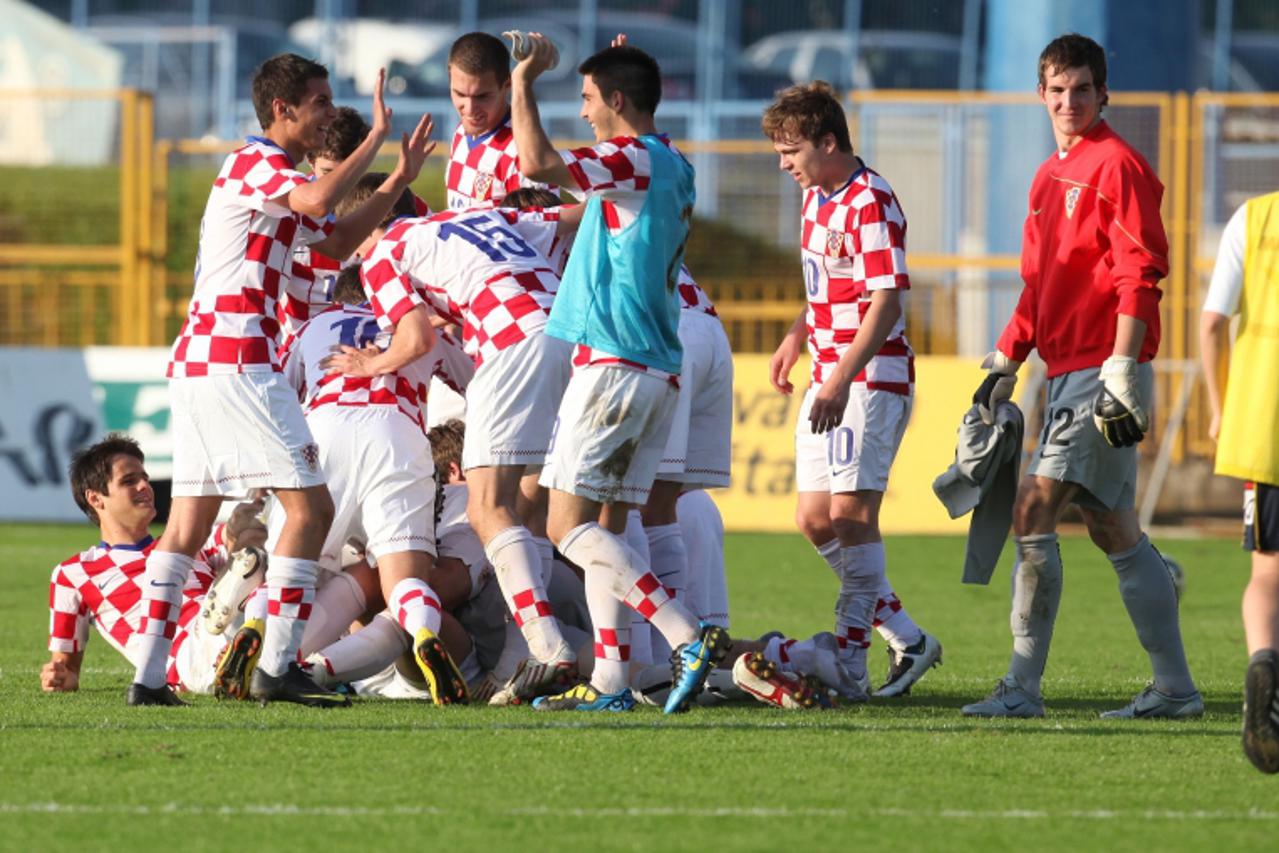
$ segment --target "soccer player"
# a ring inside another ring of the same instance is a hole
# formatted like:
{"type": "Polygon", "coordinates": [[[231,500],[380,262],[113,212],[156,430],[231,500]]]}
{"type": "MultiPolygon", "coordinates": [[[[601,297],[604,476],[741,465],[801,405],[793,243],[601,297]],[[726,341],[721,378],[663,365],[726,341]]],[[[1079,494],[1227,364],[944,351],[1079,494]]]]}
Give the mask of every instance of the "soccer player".
{"type": "Polygon", "coordinates": [[[465,209],[479,202],[499,202],[508,193],[521,187],[546,187],[522,176],[510,116],[510,55],[504,42],[488,33],[472,32],[457,38],[450,51],[448,65],[451,99],[460,119],[452,140],[446,176],[447,203],[450,209],[465,209]]]}
{"type": "Polygon", "coordinates": [[[1242,611],[1249,662],[1245,682],[1243,750],[1259,771],[1279,773],[1279,511],[1279,391],[1273,378],[1279,366],[1279,342],[1272,331],[1279,326],[1279,303],[1275,273],[1279,266],[1279,196],[1278,191],[1248,200],[1232,215],[1225,228],[1201,318],[1200,333],[1203,373],[1212,411],[1210,435],[1217,442],[1216,473],[1244,479],[1244,548],[1251,552],[1251,578],[1243,594],[1242,611]],[[1235,343],[1229,357],[1229,380],[1223,396],[1217,372],[1223,350],[1222,339],[1232,316],[1240,317],[1235,343]]]}
{"type": "MultiPolygon", "coordinates": [[[[319,461],[334,500],[335,518],[318,558],[322,567],[339,572],[343,544],[352,536],[361,536],[367,554],[376,562],[382,595],[394,619],[412,641],[413,654],[437,705],[467,702],[465,683],[439,637],[442,608],[439,598],[427,582],[436,557],[434,468],[424,420],[426,395],[433,369],[425,355],[392,371],[369,377],[347,376],[321,366],[339,346],[381,345],[379,325],[355,276],[342,279],[335,297],[337,304],[317,315],[281,345],[279,359],[285,378],[302,399],[307,423],[319,447],[319,461]]],[[[405,190],[387,218],[413,213],[412,194],[405,190]]],[[[368,175],[362,185],[371,179],[381,185],[386,176],[368,175]]],[[[276,523],[273,517],[271,542],[276,539],[276,523]]]]}
{"type": "Polygon", "coordinates": [[[1041,682],[1062,590],[1062,568],[1056,528],[1069,503],[1077,505],[1094,544],[1106,554],[1117,574],[1120,594],[1154,671],[1153,682],[1126,707],[1103,713],[1104,717],[1184,717],[1202,715],[1204,705],[1189,672],[1180,634],[1175,586],[1168,566],[1140,528],[1134,505],[1138,443],[1148,428],[1153,382],[1152,360],[1159,346],[1159,281],[1168,273],[1167,242],[1160,216],[1161,184],[1147,162],[1109,127],[1101,113],[1107,101],[1105,50],[1088,37],[1070,33],[1051,42],[1039,56],[1038,93],[1050,120],[1057,148],[1033,178],[1023,236],[1021,268],[1025,286],[1013,315],[983,366],[990,371],[973,398],[985,418],[992,418],[999,402],[1010,397],[1018,368],[1035,349],[1047,365],[1048,387],[1043,433],[1018,490],[1012,523],[1017,549],[1012,598],[1013,653],[1008,671],[987,699],[963,707],[964,715],[995,717],[1036,717],[1044,715],[1041,682]]]}
{"type": "MultiPolygon", "coordinates": [[[[848,672],[846,700],[865,700],[868,681],[866,655],[880,602],[897,602],[886,577],[886,553],[879,526],[879,514],[891,467],[910,418],[914,384],[914,354],[905,336],[900,292],[910,288],[905,255],[906,220],[891,186],[853,151],[843,110],[830,85],[820,81],[785,89],[764,113],[762,127],[779,156],[779,168],[791,175],[804,191],[801,241],[803,273],[808,303],[770,360],[770,382],[780,393],[794,392],[789,376],[806,339],[813,366],[796,427],[797,524],[840,580],[835,632],[842,649],[841,662],[848,672]]],[[[894,639],[894,666],[879,695],[900,695],[941,658],[941,644],[911,623],[894,639]]]]}
{"type": "Polygon", "coordinates": [[[625,44],[625,36],[581,63],[583,115],[598,141],[594,147],[556,152],[540,123],[532,83],[557,57],[553,44],[538,34],[529,34],[530,50],[512,74],[512,124],[524,174],[531,179],[575,188],[588,199],[545,334],[575,344],[574,373],[559,409],[553,446],[539,482],[550,489],[548,531],[562,554],[583,570],[596,643],[592,679],[554,697],[542,697],[534,703],[540,709],[625,710],[634,706],[628,675],[630,607],[649,619],[678,651],[667,712],[682,711],[702,688],[711,667],[725,655],[731,643],[724,628],[699,622],[682,604],[670,597],[644,562],[622,539],[629,507],[646,502],[670,431],[682,356],[678,333],[680,307],[676,287],[694,204],[693,169],[666,138],[657,134],[654,114],[661,96],[660,70],[650,55],[625,44]]]}
{"type": "MultiPolygon", "coordinates": [[[[132,641],[145,618],[140,581],[146,568],[147,558],[157,543],[147,531],[156,514],[153,491],[145,466],[145,456],[135,440],[123,434],[112,434],[73,455],[68,477],[76,504],[99,529],[100,543],[62,562],[53,571],[50,586],[50,660],[41,671],[41,687],[48,692],[77,691],[91,622],[106,642],[135,664],[137,649],[132,641]]],[[[204,596],[218,572],[237,548],[263,542],[262,531],[251,529],[250,514],[236,513],[201,550],[181,591],[181,612],[177,620],[178,638],[166,663],[166,682],[204,693],[211,687],[214,668],[227,639],[207,634],[198,616],[204,596]]]]}
{"type": "Polygon", "coordinates": [[[525,701],[576,678],[576,654],[559,632],[544,591],[550,571],[550,548],[540,549],[535,539],[542,533],[523,496],[535,494],[538,470],[544,462],[559,401],[568,382],[570,346],[542,333],[560,280],[545,257],[560,230],[575,228],[581,206],[560,213],[477,208],[396,222],[367,253],[361,274],[374,311],[383,328],[394,333],[390,348],[375,357],[348,345],[330,364],[351,376],[372,376],[396,369],[414,356],[411,345],[400,346],[401,331],[410,324],[428,324],[431,311],[462,327],[464,348],[476,363],[476,372],[467,389],[468,415],[463,465],[469,486],[468,518],[483,542],[513,616],[532,654],[511,680],[508,700],[525,701]]]}
{"type": "Polygon", "coordinates": [[[294,167],[308,150],[319,149],[336,114],[325,67],[290,53],[263,62],[252,82],[254,104],[264,135],[252,137],[227,158],[211,191],[202,222],[194,291],[186,323],[174,344],[168,371],[174,439],[173,507],[167,528],[149,557],[144,587],[146,616],[139,632],[138,668],[126,698],[131,705],[180,704],[164,682],[164,663],[176,626],[177,604],[197,550],[207,537],[223,495],[270,487],[289,518],[268,566],[269,611],[260,664],[253,673],[251,691],[260,701],[283,700],[322,706],[347,704],[345,698],[315,688],[293,662],[315,587],[316,561],[334,511],[318,462],[318,454],[295,395],[280,376],[275,356],[277,328],[275,307],[295,244],[305,242],[329,257],[344,258],[353,252],[419,172],[428,151],[429,116],[423,116],[411,136],[404,134],[397,168],[385,187],[359,211],[335,223],[324,218],[368,168],[390,129],[391,111],[382,104],[382,73],[374,89],[373,130],[352,156],[327,175],[311,181],[294,167]]]}

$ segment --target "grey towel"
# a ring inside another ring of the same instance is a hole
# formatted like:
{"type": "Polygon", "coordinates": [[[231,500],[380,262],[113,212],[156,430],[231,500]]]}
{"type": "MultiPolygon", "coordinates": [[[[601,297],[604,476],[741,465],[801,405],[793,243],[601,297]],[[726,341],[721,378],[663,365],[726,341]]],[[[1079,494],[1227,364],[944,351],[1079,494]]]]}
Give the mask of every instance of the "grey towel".
{"type": "Polygon", "coordinates": [[[1012,524],[1012,512],[1018,484],[1019,466],[1024,434],[1024,417],[1017,404],[1003,401],[996,410],[995,423],[990,426],[982,422],[975,404],[966,412],[958,430],[955,462],[933,482],[933,491],[954,519],[972,511],[968,536],[963,577],[963,583],[989,584],[1012,524]]]}

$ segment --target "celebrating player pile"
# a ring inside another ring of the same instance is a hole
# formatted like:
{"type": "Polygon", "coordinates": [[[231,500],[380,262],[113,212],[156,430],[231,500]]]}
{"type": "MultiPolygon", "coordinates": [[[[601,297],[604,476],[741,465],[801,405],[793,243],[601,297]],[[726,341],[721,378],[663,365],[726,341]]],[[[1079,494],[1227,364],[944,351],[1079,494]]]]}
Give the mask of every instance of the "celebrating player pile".
{"type": "MultiPolygon", "coordinates": [[[[558,152],[542,126],[533,86],[559,54],[541,34],[513,32],[517,64],[497,37],[471,32],[455,41],[447,65],[458,122],[445,174],[449,211],[433,215],[409,190],[433,147],[429,115],[404,136],[393,172],[366,174],[392,126],[378,77],[371,122],[334,106],[325,68],[291,53],[267,60],[252,80],[261,131],[225,160],[205,207],[191,306],[169,363],[175,465],[173,514],[158,542],[145,535],[156,509],[138,445],[113,435],[75,457],[73,496],[100,531],[102,542],[54,569],[46,691],[77,690],[90,620],[136,667],[129,705],[184,705],[174,689],[321,707],[349,706],[349,691],[557,710],[626,711],[648,701],[671,713],[736,696],[795,710],[870,699],[867,653],[876,627],[888,643],[890,671],[874,697],[903,696],[941,660],[942,644],[912,620],[889,583],[879,513],[914,400],[915,355],[905,335],[906,217],[893,188],[855,153],[839,97],[821,81],[782,90],[761,121],[784,170],[800,185],[802,280],[808,303],[769,361],[772,386],[791,395],[790,374],[806,345],[813,367],[795,428],[797,525],[840,581],[833,629],[799,641],[774,633],[730,648],[721,517],[704,490],[729,484],[733,359],[716,311],[683,264],[695,202],[694,169],[655,123],[662,82],[656,61],[621,36],[580,64],[582,112],[596,143],[558,152]],[[466,418],[430,429],[433,380],[465,395],[466,418]],[[214,531],[222,499],[259,490],[274,495],[268,530],[255,520],[262,501],[248,503],[214,531]],[[557,186],[580,202],[561,206],[557,186]]],[[[1022,296],[972,401],[987,423],[1011,396],[1021,364],[1037,349],[1049,374],[1044,434],[1016,495],[1012,662],[990,696],[963,709],[971,717],[1042,717],[1041,683],[1062,586],[1056,524],[1072,502],[1116,570],[1121,596],[1152,665],[1153,683],[1112,717],[1191,717],[1204,710],[1182,649],[1173,576],[1134,514],[1136,445],[1149,428],[1160,280],[1168,272],[1158,181],[1144,160],[1105,124],[1106,63],[1098,44],[1075,34],[1052,41],[1039,60],[1039,88],[1059,149],[1035,175],[1024,232],[1022,296]]],[[[1279,770],[1279,658],[1260,612],[1250,618],[1248,754],[1263,770],[1279,770]]],[[[1205,342],[1260,280],[1241,264],[1214,284],[1205,342]]],[[[1254,581],[1273,575],[1273,487],[1258,484],[1254,581]]],[[[1232,383],[1220,460],[1232,472],[1243,404],[1232,383]]],[[[1277,203],[1250,202],[1249,225],[1277,203]]]]}

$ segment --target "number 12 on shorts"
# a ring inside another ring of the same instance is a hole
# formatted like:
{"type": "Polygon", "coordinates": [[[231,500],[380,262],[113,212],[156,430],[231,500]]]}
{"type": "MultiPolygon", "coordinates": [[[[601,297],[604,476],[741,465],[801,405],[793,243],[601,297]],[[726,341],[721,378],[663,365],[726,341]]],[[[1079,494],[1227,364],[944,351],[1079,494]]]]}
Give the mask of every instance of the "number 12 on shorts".
{"type": "Polygon", "coordinates": [[[854,456],[854,435],[851,427],[841,426],[826,432],[828,466],[845,466],[852,463],[854,456]]]}

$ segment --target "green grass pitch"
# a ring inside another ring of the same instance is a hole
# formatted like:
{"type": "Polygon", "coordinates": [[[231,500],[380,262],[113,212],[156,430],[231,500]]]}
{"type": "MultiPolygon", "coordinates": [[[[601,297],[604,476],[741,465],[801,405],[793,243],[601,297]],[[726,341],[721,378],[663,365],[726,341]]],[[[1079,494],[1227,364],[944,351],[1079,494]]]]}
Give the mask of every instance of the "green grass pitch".
{"type": "MultiPolygon", "coordinates": [[[[669,718],[650,708],[619,716],[537,714],[527,709],[447,708],[376,700],[329,712],[198,698],[190,709],[126,708],[122,697],[132,670],[99,636],[91,640],[79,694],[43,696],[37,683],[47,632],[47,582],[52,565],[95,539],[90,527],[0,526],[0,847],[7,850],[94,849],[182,850],[356,848],[799,849],[851,848],[975,850],[1176,849],[1273,849],[1279,820],[1279,780],[1257,774],[1240,753],[1238,730],[1244,651],[1237,607],[1248,563],[1233,541],[1163,541],[1185,567],[1190,581],[1181,614],[1189,655],[1208,708],[1200,722],[1100,721],[1097,712],[1123,704],[1144,685],[1148,665],[1125,616],[1110,565],[1082,537],[1063,540],[1067,584],[1045,686],[1049,715],[1042,721],[972,721],[959,716],[959,705],[984,695],[1008,661],[1007,556],[990,588],[960,586],[963,542],[952,538],[895,538],[888,541],[890,574],[911,614],[945,643],[945,665],[929,674],[908,698],[825,712],[789,713],[758,706],[703,710],[669,718]]],[[[774,627],[799,636],[828,627],[836,582],[799,536],[733,535],[727,542],[734,632],[749,637],[774,627]]],[[[873,676],[882,677],[886,657],[878,640],[872,650],[873,676]]]]}

